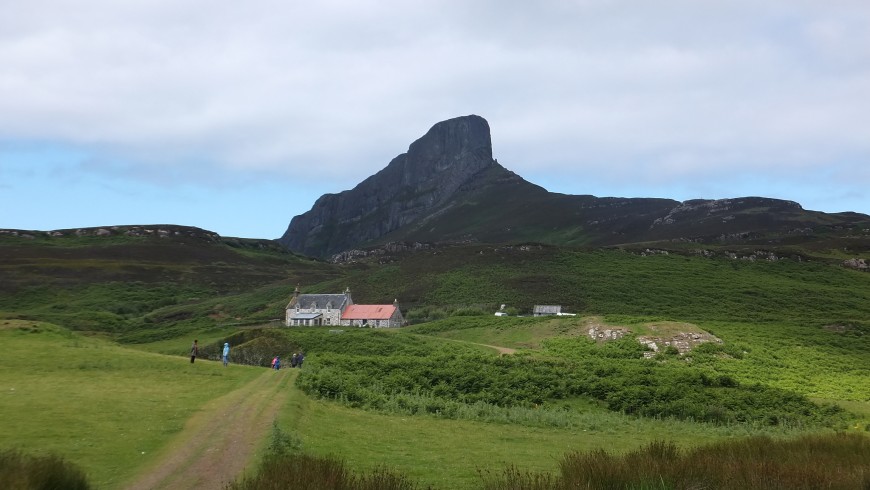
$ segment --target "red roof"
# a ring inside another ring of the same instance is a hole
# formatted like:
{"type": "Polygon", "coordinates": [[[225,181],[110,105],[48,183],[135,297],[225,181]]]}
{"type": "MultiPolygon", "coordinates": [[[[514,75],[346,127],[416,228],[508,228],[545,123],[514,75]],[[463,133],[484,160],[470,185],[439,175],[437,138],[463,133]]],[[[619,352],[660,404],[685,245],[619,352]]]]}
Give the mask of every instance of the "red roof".
{"type": "Polygon", "coordinates": [[[396,305],[350,305],[345,310],[341,318],[343,320],[387,320],[392,317],[396,310],[396,305]]]}

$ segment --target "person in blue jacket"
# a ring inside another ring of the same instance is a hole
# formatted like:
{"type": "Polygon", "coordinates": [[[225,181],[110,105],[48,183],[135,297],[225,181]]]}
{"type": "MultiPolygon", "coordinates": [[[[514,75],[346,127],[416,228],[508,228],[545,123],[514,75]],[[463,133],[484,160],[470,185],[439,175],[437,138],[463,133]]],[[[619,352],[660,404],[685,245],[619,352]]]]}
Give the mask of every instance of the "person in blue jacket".
{"type": "Polygon", "coordinates": [[[223,365],[225,368],[228,364],[228,359],[230,348],[229,343],[225,343],[223,348],[222,355],[222,359],[223,365]]]}

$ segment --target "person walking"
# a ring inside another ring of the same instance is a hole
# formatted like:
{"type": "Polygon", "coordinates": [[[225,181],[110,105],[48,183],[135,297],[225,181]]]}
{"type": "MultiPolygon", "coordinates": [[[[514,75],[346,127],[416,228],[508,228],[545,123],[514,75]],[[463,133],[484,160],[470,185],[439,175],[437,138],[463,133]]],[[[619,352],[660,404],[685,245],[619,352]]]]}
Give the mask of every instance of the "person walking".
{"type": "Polygon", "coordinates": [[[279,356],[276,356],[274,362],[274,369],[277,370],[275,371],[280,370],[281,363],[280,358],[279,356]]]}
{"type": "Polygon", "coordinates": [[[197,355],[198,355],[198,340],[195,339],[191,347],[190,354],[190,363],[193,364],[197,355]]]}
{"type": "Polygon", "coordinates": [[[297,361],[298,361],[297,357],[297,353],[293,353],[292,357],[291,358],[291,368],[293,368],[297,367],[297,361]]]}
{"type": "Polygon", "coordinates": [[[304,357],[304,353],[302,352],[300,352],[297,357],[297,367],[300,368],[301,368],[303,363],[304,357]]]}
{"type": "Polygon", "coordinates": [[[228,359],[230,348],[229,343],[225,343],[223,348],[222,355],[222,359],[223,365],[225,368],[228,364],[228,359]]]}

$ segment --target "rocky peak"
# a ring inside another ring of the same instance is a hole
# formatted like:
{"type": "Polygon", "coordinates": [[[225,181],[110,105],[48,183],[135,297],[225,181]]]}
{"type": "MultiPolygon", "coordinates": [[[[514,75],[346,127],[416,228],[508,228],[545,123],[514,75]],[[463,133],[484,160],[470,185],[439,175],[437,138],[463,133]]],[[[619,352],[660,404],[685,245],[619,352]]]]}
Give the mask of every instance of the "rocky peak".
{"type": "Polygon", "coordinates": [[[322,196],[308,212],[293,218],[280,242],[289,249],[311,255],[320,256],[336,253],[379,238],[399,228],[426,216],[448,204],[457,191],[487,169],[500,166],[493,160],[489,123],[475,114],[451,119],[437,123],[423,136],[411,144],[407,152],[397,156],[386,167],[351,190],[322,196]]]}
{"type": "Polygon", "coordinates": [[[411,144],[406,155],[407,169],[414,174],[406,174],[409,184],[415,180],[424,180],[438,174],[449,172],[457,172],[463,174],[474,174],[493,163],[490,128],[486,120],[476,115],[470,115],[440,122],[435,125],[421,138],[411,144]]]}

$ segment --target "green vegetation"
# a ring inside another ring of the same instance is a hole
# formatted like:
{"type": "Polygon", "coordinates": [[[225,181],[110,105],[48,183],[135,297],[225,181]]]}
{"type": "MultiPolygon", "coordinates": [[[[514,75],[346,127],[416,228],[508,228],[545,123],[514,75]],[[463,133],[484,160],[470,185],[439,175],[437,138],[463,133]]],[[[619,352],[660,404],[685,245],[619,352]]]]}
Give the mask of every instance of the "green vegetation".
{"type": "Polygon", "coordinates": [[[236,239],[220,241],[211,237],[187,236],[164,238],[116,235],[102,237],[74,235],[56,238],[39,235],[31,240],[0,235],[0,317],[52,322],[76,330],[106,333],[126,343],[141,343],[176,338],[194,330],[205,330],[229,324],[265,322],[280,316],[294,283],[317,283],[340,273],[329,265],[282,251],[273,245],[236,239]]]}
{"type": "MultiPolygon", "coordinates": [[[[695,480],[698,488],[786,488],[795,481],[791,476],[776,480],[797,467],[806,480],[796,488],[863,488],[867,473],[869,437],[858,434],[829,434],[807,435],[784,439],[780,437],[733,438],[745,434],[720,428],[718,435],[699,424],[658,421],[639,423],[626,417],[621,424],[616,417],[594,429],[540,429],[518,426],[432,419],[428,417],[399,417],[337,407],[302,397],[287,408],[285,425],[304,436],[304,454],[339,461],[351,471],[365,474],[388,462],[392,470],[414,482],[439,488],[577,488],[577,483],[591,480],[594,484],[578,488],[644,488],[642,482],[666,481],[664,488],[696,488],[678,483],[695,480]],[[721,482],[730,475],[734,476],[734,486],[721,482]],[[728,438],[716,444],[711,441],[723,437],[728,438]],[[535,486],[533,482],[546,482],[546,486],[535,486]]],[[[283,466],[282,481],[295,478],[292,468],[273,461],[279,468],[283,466]]]]}
{"type": "Polygon", "coordinates": [[[680,362],[665,363],[641,357],[645,348],[631,336],[599,345],[587,338],[545,340],[543,355],[488,356],[459,350],[454,344],[420,350],[418,345],[396,345],[387,353],[369,354],[350,343],[345,352],[319,352],[310,358],[297,383],[308,395],[338,400],[351,406],[406,414],[427,413],[446,418],[470,418],[474,413],[487,420],[505,412],[514,423],[523,420],[537,424],[572,424],[572,417],[565,417],[559,401],[581,397],[598,399],[613,411],[659,418],[674,418],[717,423],[748,423],[757,425],[812,426],[846,426],[839,407],[816,405],[802,395],[758,384],[744,386],[732,377],[680,362]],[[504,409],[539,409],[534,411],[504,409]]]}
{"type": "Polygon", "coordinates": [[[403,475],[392,471],[385,467],[378,468],[367,473],[358,474],[348,469],[344,461],[331,457],[319,457],[302,454],[269,456],[261,463],[255,476],[246,477],[227,486],[227,490],[284,490],[290,488],[324,488],[332,490],[411,490],[419,487],[403,475]]]}
{"type": "MultiPolygon", "coordinates": [[[[694,447],[758,434],[773,438],[747,443],[772,447],[812,433],[830,434],[833,429],[864,435],[870,428],[870,274],[838,266],[843,253],[831,248],[780,250],[778,261],[740,259],[756,251],[732,249],[738,259],[727,258],[724,246],[712,257],[697,255],[692,244],[676,244],[670,254],[622,250],[585,250],[538,246],[441,246],[415,253],[402,252],[344,266],[297,257],[257,242],[114,236],[21,239],[0,236],[0,340],[6,347],[0,365],[3,420],[0,441],[23,454],[57,454],[83,470],[97,487],[116,488],[147,465],[203,404],[250,382],[275,354],[306,353],[305,366],[271,434],[269,464],[277,469],[307,456],[356,482],[369,476],[443,488],[480,488],[481,484],[533,489],[564,480],[557,463],[568,453],[598,454],[600,464],[623,465],[630,454],[658,451],[679,467],[697,463],[694,447]],[[396,297],[413,326],[393,331],[314,328],[273,329],[296,283],[306,292],[335,292],[350,286],[357,303],[391,303],[396,297]],[[681,355],[673,346],[652,353],[634,338],[643,335],[667,337],[685,332],[719,338],[681,355]],[[202,360],[216,359],[222,342],[232,343],[232,363],[251,364],[224,371],[218,363],[198,362],[194,371],[184,357],[193,338],[200,339],[202,360]],[[558,304],[578,317],[493,317],[502,303],[512,315],[529,313],[534,304],[558,304]],[[587,333],[591,327],[629,332],[622,340],[592,342],[587,333]],[[488,346],[517,349],[507,356],[488,346]],[[510,486],[525,479],[540,486],[510,486]]],[[[652,472],[667,486],[681,486],[683,476],[652,472]]],[[[847,438],[831,440],[834,446],[863,451],[847,438]]],[[[657,482],[639,477],[630,484],[642,488],[657,482]]]]}
{"type": "Polygon", "coordinates": [[[870,438],[858,435],[835,434],[807,436],[787,441],[759,437],[718,443],[682,452],[674,443],[657,441],[622,455],[615,455],[603,449],[568,454],[561,460],[559,475],[529,473],[510,466],[500,475],[486,474],[482,488],[489,490],[510,489],[558,490],[572,488],[636,488],[659,489],[682,488],[713,488],[726,490],[763,489],[854,489],[870,487],[870,438]]]}
{"type": "MultiPolygon", "coordinates": [[[[638,418],[617,413],[581,399],[566,399],[546,407],[500,407],[490,404],[465,404],[472,415],[448,420],[426,411],[386,413],[365,411],[309,398],[293,386],[290,400],[270,438],[271,452],[329,458],[341,462],[357,477],[374,475],[386,462],[393,477],[441,488],[481,488],[479,470],[499,474],[506,464],[531,472],[554,472],[559,459],[568,451],[607,447],[618,455],[659,439],[673,440],[681,448],[725,438],[762,433],[781,437],[800,433],[793,427],[766,428],[747,424],[716,425],[670,419],[638,418]]],[[[48,450],[64,455],[85,469],[98,486],[116,488],[138,468],[145,466],[194,411],[207,401],[247,382],[261,372],[257,368],[222,370],[217,363],[197,363],[195,371],[183,357],[167,357],[124,349],[47,325],[7,320],[0,339],[15,355],[4,361],[0,376],[0,389],[7,393],[13,379],[28,387],[27,410],[17,402],[5,405],[16,418],[2,428],[2,440],[15,440],[24,450],[48,450]],[[39,353],[61,365],[33,363],[39,353]]],[[[300,374],[316,373],[324,359],[348,355],[366,363],[381,351],[386,359],[439,355],[495,361],[521,359],[529,356],[481,356],[477,347],[403,331],[347,330],[341,333],[311,328],[284,330],[244,330],[226,337],[252,342],[257,338],[284,337],[288,349],[305,349],[309,359],[300,374]]],[[[519,325],[530,320],[512,319],[519,325]]]]}
{"type": "MultiPolygon", "coordinates": [[[[865,273],[841,268],[820,260],[800,261],[788,258],[772,262],[670,254],[645,256],[618,250],[580,251],[548,247],[506,248],[481,247],[443,248],[436,254],[422,254],[395,264],[391,282],[395,295],[423,308],[478,305],[486,306],[491,315],[501,303],[520,308],[523,313],[530,313],[533,304],[561,304],[564,311],[589,315],[626,315],[636,318],[694,323],[727,322],[750,324],[780,323],[817,327],[833,323],[857,324],[866,327],[870,304],[870,277],[865,273]]],[[[356,295],[378,298],[384,282],[370,280],[367,271],[353,272],[349,281],[356,295]]]]}
{"type": "Polygon", "coordinates": [[[89,490],[91,486],[82,470],[59,456],[55,455],[39,456],[22,454],[19,450],[0,450],[0,488],[13,489],[46,489],[89,490]]]}
{"type": "MultiPolygon", "coordinates": [[[[194,367],[183,357],[171,357],[126,349],[96,338],[89,338],[49,324],[16,320],[0,320],[0,343],[5,347],[0,362],[0,394],[2,401],[3,422],[0,426],[0,441],[28,453],[57,453],[84,470],[96,487],[115,487],[142,465],[149,463],[195,412],[207,402],[248,382],[261,373],[259,369],[240,366],[229,370],[216,363],[198,362],[194,367]]],[[[190,339],[178,339],[187,348],[190,339]]]]}

